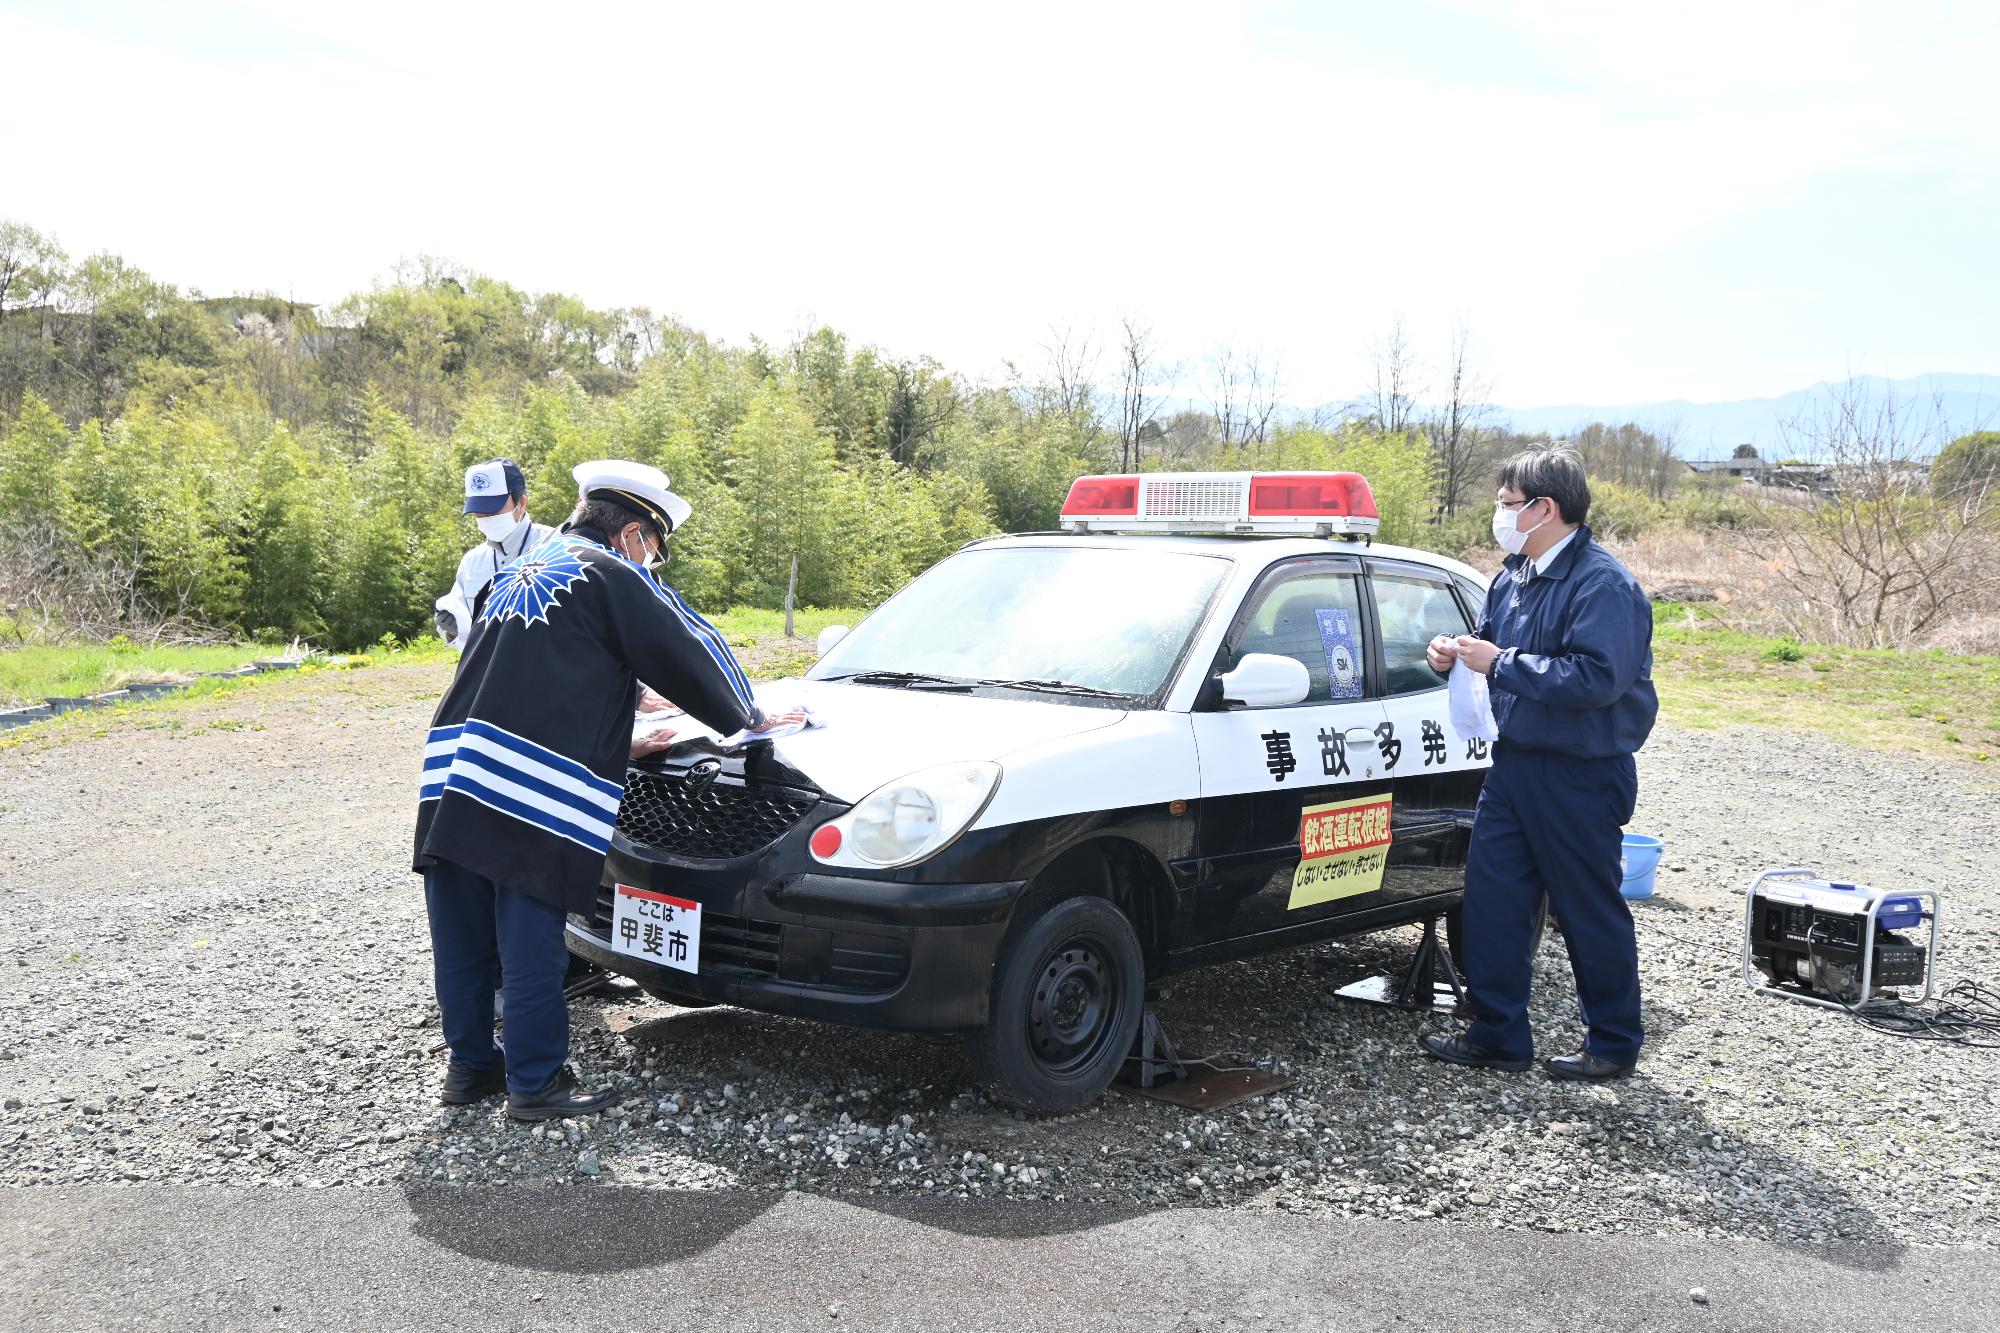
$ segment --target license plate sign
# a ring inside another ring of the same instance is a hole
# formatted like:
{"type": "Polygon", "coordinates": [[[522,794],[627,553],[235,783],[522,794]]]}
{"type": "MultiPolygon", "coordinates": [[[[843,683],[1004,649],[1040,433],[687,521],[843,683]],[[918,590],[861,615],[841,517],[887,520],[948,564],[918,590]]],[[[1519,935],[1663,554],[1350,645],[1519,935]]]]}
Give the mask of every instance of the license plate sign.
{"type": "Polygon", "coordinates": [[[611,946],[615,952],[646,962],[690,973],[699,973],[701,904],[619,883],[614,888],[611,946]]]}

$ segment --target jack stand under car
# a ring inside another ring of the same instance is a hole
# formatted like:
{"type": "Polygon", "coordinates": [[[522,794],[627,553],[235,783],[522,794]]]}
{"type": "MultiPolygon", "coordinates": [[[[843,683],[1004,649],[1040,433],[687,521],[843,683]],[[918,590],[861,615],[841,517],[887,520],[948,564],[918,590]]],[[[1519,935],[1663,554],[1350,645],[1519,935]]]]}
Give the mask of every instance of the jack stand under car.
{"type": "Polygon", "coordinates": [[[1335,993],[1339,997],[1411,1010],[1452,1013],[1466,1002],[1464,986],[1448,951],[1438,937],[1438,917],[1425,919],[1423,936],[1407,969],[1400,976],[1382,975],[1369,977],[1340,988],[1335,993]]]}
{"type": "Polygon", "coordinates": [[[1126,1058],[1121,1079],[1142,1090],[1151,1090],[1158,1084],[1187,1081],[1188,1072],[1155,1013],[1149,1007],[1143,1015],[1141,1028],[1135,1039],[1132,1051],[1126,1058]]]}
{"type": "Polygon", "coordinates": [[[1235,1064],[1224,1057],[1180,1058],[1156,1014],[1148,1007],[1130,1052],[1116,1081],[1137,1094],[1197,1111],[1214,1111],[1293,1085],[1294,1078],[1254,1064],[1235,1064]]]}

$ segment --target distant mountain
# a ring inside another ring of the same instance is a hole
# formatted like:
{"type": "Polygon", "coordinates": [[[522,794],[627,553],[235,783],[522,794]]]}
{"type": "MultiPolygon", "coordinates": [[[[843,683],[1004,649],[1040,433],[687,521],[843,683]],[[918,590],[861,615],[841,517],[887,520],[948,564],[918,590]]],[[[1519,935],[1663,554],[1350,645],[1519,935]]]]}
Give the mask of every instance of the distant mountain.
{"type": "MultiPolygon", "coordinates": [[[[1737,444],[1749,443],[1768,453],[1782,446],[1781,424],[1824,405],[1826,395],[1839,389],[1824,383],[1777,397],[1717,403],[1676,401],[1615,405],[1567,405],[1495,409],[1517,431],[1562,434],[1596,421],[1614,424],[1630,421],[1656,431],[1673,430],[1682,458],[1697,459],[1728,456],[1737,444]]],[[[1874,397],[1890,391],[1926,415],[1935,397],[1947,424],[1940,444],[1974,430],[2000,428],[2000,375],[1934,374],[1898,380],[1872,376],[1856,377],[1874,397]]]]}

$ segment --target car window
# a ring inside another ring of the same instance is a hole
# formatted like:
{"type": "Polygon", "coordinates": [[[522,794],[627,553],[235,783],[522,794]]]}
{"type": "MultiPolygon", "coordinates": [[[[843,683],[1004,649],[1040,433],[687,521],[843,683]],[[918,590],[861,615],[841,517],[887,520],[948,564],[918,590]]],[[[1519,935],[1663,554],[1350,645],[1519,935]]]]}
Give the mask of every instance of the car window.
{"type": "Polygon", "coordinates": [[[1149,695],[1163,685],[1231,565],[1225,558],[1165,550],[1088,546],[999,546],[966,550],[932,567],[859,625],[809,672],[812,679],[877,671],[923,673],[958,679],[1058,680],[1135,696],[1149,695]]]}
{"type": "Polygon", "coordinates": [[[1447,581],[1401,572],[1378,571],[1372,571],[1371,580],[1382,644],[1385,673],[1384,693],[1391,696],[1436,688],[1444,682],[1426,661],[1426,648],[1431,639],[1440,634],[1455,636],[1469,632],[1470,626],[1447,581]]]}
{"type": "Polygon", "coordinates": [[[1256,592],[1230,647],[1229,664],[1232,669],[1248,653],[1263,653],[1293,658],[1306,666],[1312,684],[1305,703],[1363,698],[1366,690],[1358,582],[1354,572],[1307,568],[1269,581],[1256,592]]]}
{"type": "Polygon", "coordinates": [[[1487,596],[1487,590],[1462,577],[1454,579],[1464,605],[1468,610],[1475,626],[1483,610],[1487,596]]]}

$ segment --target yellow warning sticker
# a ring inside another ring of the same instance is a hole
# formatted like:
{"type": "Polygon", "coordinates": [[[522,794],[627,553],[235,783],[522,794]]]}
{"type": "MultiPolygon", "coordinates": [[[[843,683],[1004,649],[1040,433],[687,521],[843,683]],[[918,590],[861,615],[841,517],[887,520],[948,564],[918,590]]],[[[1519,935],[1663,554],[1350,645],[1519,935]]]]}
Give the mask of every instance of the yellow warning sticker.
{"type": "Polygon", "coordinates": [[[1358,798],[1303,808],[1300,827],[1300,859],[1287,909],[1296,909],[1379,890],[1390,844],[1392,797],[1386,796],[1358,798]]]}

